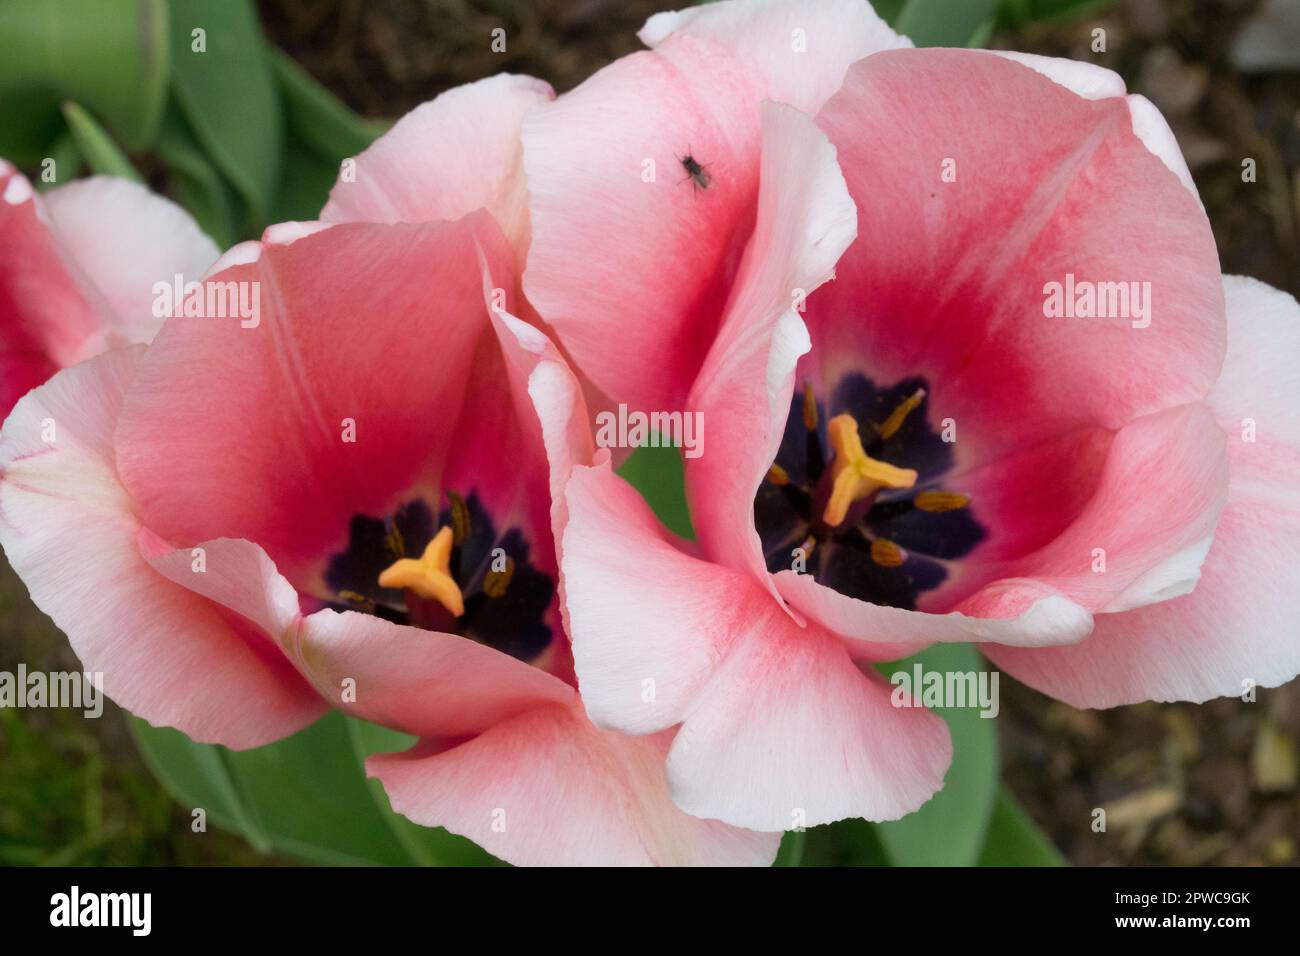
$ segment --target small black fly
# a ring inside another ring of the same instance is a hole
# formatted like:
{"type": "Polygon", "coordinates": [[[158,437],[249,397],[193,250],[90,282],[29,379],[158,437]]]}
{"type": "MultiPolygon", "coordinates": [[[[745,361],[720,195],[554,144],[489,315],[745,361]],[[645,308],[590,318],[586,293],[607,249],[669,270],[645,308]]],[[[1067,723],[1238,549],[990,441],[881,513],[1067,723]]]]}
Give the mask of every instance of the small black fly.
{"type": "Polygon", "coordinates": [[[677,157],[688,175],[679,182],[684,182],[688,179],[692,181],[694,191],[704,190],[710,187],[712,180],[706,166],[702,164],[689,153],[684,157],[677,157]]]}

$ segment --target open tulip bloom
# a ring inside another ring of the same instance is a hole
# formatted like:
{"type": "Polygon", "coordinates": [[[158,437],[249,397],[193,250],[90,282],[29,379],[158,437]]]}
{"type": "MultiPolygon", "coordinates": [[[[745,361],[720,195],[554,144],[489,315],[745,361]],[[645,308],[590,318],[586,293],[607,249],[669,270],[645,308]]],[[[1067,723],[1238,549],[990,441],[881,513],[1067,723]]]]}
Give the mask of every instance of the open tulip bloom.
{"type": "Polygon", "coordinates": [[[770,864],[783,830],[852,818],[892,821],[919,808],[941,788],[953,751],[945,721],[897,693],[876,668],[938,643],[975,642],[996,667],[1075,707],[1211,698],[1287,682],[1299,671],[1300,306],[1253,279],[1222,276],[1210,227],[1174,138],[1155,107],[1093,64],[978,51],[911,48],[858,0],[735,0],[652,17],[640,35],[646,45],[558,98],[542,81],[504,75],[450,91],[403,118],[340,178],[318,222],[281,224],[219,258],[179,211],[138,187],[79,184],[37,200],[11,169],[0,180],[3,395],[21,395],[0,436],[0,544],[19,575],[114,701],[150,722],[239,749],[293,735],[332,707],[420,738],[414,749],[368,761],[399,814],[464,835],[510,863],[770,864]],[[692,417],[701,443],[683,458],[694,540],[669,532],[614,467],[626,449],[599,447],[595,418],[615,408],[692,417]],[[155,282],[208,273],[158,330],[147,309],[155,282]],[[131,240],[86,227],[75,206],[103,189],[99,218],[132,217],[131,240]],[[258,312],[214,315],[208,305],[252,289],[258,312]]]}

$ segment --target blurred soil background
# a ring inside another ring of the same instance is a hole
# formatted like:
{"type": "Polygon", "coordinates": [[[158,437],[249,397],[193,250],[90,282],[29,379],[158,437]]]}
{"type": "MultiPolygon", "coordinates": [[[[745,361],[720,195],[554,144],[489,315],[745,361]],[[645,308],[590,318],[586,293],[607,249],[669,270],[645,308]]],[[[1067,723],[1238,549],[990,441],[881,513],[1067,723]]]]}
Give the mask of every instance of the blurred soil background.
{"type": "MultiPolygon", "coordinates": [[[[1031,814],[1075,865],[1295,865],[1300,859],[1300,790],[1297,786],[1297,742],[1300,738],[1300,682],[1259,693],[1255,704],[1227,698],[1202,706],[1145,704],[1105,711],[1078,711],[1003,677],[1000,726],[1005,780],[1031,814]],[[1107,832],[1092,832],[1093,809],[1107,809],[1107,832]]],[[[1300,0],[1122,0],[1095,5],[1082,16],[993,33],[989,46],[1089,60],[1116,70],[1170,119],[1207,207],[1225,271],[1252,275],[1300,296],[1300,16],[1279,13],[1300,0]],[[1242,182],[1242,160],[1256,160],[1257,181],[1242,182]],[[1095,28],[1106,30],[1106,53],[1091,52],[1095,28]]],[[[371,117],[395,117],[451,86],[503,71],[534,74],[565,91],[613,59],[641,47],[634,35],[649,14],[683,4],[644,0],[258,0],[267,35],[352,107],[371,117]],[[491,31],[507,30],[507,53],[490,51],[491,31]]],[[[120,713],[110,704],[98,722],[65,710],[0,711],[0,863],[175,864],[286,862],[258,855],[241,840],[217,831],[192,834],[189,816],[155,783],[137,756],[120,713]]],[[[0,570],[0,671],[78,669],[65,638],[30,603],[22,584],[5,564],[0,570]]]]}

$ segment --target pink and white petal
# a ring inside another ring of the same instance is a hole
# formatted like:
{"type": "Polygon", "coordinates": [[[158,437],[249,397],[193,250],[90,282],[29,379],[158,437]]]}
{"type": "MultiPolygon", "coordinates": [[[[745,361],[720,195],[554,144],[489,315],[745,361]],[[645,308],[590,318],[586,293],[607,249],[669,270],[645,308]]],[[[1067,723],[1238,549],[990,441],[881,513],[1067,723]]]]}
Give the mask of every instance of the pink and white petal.
{"type": "Polygon", "coordinates": [[[859,201],[859,237],[837,267],[837,280],[811,297],[806,319],[822,380],[832,382],[851,370],[888,384],[919,375],[928,380],[930,413],[958,423],[957,468],[970,469],[1074,428],[1118,429],[1135,417],[1204,398],[1212,385],[1226,348],[1217,257],[1208,224],[1196,200],[1133,132],[1128,102],[1115,97],[1088,101],[1031,68],[974,50],[885,51],[856,64],[817,120],[837,147],[850,192],[859,201]],[[1087,282],[1137,283],[1148,309],[1149,326],[1134,305],[1108,318],[1047,317],[1048,282],[1066,283],[1068,275],[1087,282]],[[1112,360],[1117,352],[1127,357],[1121,369],[1112,360]]]}
{"type": "Polygon", "coordinates": [[[1123,611],[1188,593],[1195,585],[1228,492],[1228,467],[1224,434],[1204,404],[1190,404],[1141,418],[1119,431],[1110,447],[1095,494],[1072,524],[1046,547],[1000,568],[1005,578],[1026,578],[1059,591],[1095,613],[1123,611]]]}
{"type": "Polygon", "coordinates": [[[350,611],[340,613],[326,609],[306,616],[294,641],[295,655],[301,669],[333,705],[362,718],[419,736],[451,738],[471,736],[540,705],[571,702],[576,696],[573,688],[545,671],[468,638],[393,623],[374,616],[350,611]],[[346,699],[344,681],[353,681],[346,689],[355,689],[355,700],[346,699]]]}
{"type": "Polygon", "coordinates": [[[921,807],[941,786],[953,752],[947,726],[939,717],[923,709],[894,707],[889,686],[877,676],[859,671],[840,642],[817,626],[800,627],[774,603],[745,622],[747,629],[691,705],[670,751],[667,768],[674,800],[687,813],[757,830],[774,831],[856,817],[878,821],[896,819],[921,807]]]}
{"type": "Polygon", "coordinates": [[[98,338],[106,323],[69,272],[70,264],[50,230],[48,219],[28,180],[7,163],[0,170],[0,364],[0,389],[1,411],[7,413],[17,399],[60,369],[83,358],[89,341],[98,338]]]}
{"type": "Polygon", "coordinates": [[[535,708],[464,742],[425,741],[408,752],[373,756],[367,762],[368,773],[382,782],[396,811],[425,826],[441,826],[470,839],[498,857],[516,865],[622,866],[643,865],[771,865],[780,837],[737,829],[684,814],[670,800],[664,776],[664,760],[671,734],[634,738],[596,729],[574,704],[535,708]]]}
{"type": "Polygon", "coordinates": [[[171,549],[160,539],[148,533],[141,535],[141,552],[155,570],[178,585],[203,596],[248,620],[267,638],[267,645],[283,652],[287,651],[301,615],[298,594],[259,546],[244,539],[218,539],[185,549],[171,549]]]}
{"type": "Polygon", "coordinates": [[[243,617],[315,687],[324,701],[361,718],[417,735],[448,738],[472,735],[534,707],[572,701],[574,690],[549,674],[491,648],[459,636],[400,625],[369,615],[324,609],[304,617],[300,614],[297,594],[260,547],[246,540],[223,539],[203,543],[204,569],[196,572],[190,549],[160,553],[150,562],[165,577],[243,617]]]}
{"type": "MultiPolygon", "coordinates": [[[[529,435],[540,434],[547,478],[547,492],[538,497],[549,502],[551,554],[546,557],[562,567],[562,542],[569,515],[565,488],[574,467],[591,465],[596,450],[581,385],[562,356],[543,332],[504,311],[493,311],[493,323],[507,367],[516,404],[528,403],[527,410],[519,410],[520,419],[538,424],[525,426],[529,435]]],[[[567,640],[552,642],[552,659],[543,665],[561,678],[576,683],[571,652],[567,640]]],[[[557,600],[562,626],[567,636],[570,632],[564,575],[557,576],[557,600]]]]}
{"type": "Polygon", "coordinates": [[[989,50],[983,51],[1026,66],[1086,99],[1092,100],[1126,96],[1127,88],[1122,77],[1114,71],[1090,62],[1013,51],[989,50]]]}
{"type": "Polygon", "coordinates": [[[788,106],[764,102],[762,169],[757,221],[720,330],[691,393],[688,405],[704,423],[702,455],[684,460],[686,489],[703,556],[748,573],[771,588],[753,518],[753,498],[779,448],[791,400],[796,362],[810,345],[799,314],[806,296],[833,276],[837,260],[855,237],[857,212],[836,162],[835,150],[806,115],[788,106]]]}
{"type": "Polygon", "coordinates": [[[1125,98],[1129,108],[1133,132],[1142,142],[1179,180],[1200,204],[1200,197],[1184,156],[1168,123],[1158,109],[1145,97],[1138,94],[1130,94],[1125,98]]]}
{"type": "Polygon", "coordinates": [[[153,724],[177,727],[195,740],[241,748],[259,746],[295,732],[323,714],[325,705],[260,631],[197,594],[176,585],[150,567],[141,544],[151,536],[140,524],[114,470],[112,441],[124,394],[137,370],[142,349],[122,349],[92,359],[64,371],[19,402],[0,436],[0,539],[8,559],[28,587],[33,600],[65,632],[87,671],[104,673],[104,691],[119,704],[153,724]]]}
{"type": "Polygon", "coordinates": [[[1128,104],[1133,132],[1179,179],[1199,202],[1199,195],[1179,146],[1166,120],[1149,100],[1138,94],[1128,94],[1126,86],[1119,74],[1093,63],[1010,51],[985,51],[1029,67],[1086,99],[1092,100],[1123,96],[1128,104]]]}
{"type": "Polygon", "coordinates": [[[451,89],[411,111],[356,159],[355,178],[339,178],[320,217],[333,222],[417,222],[458,219],[479,208],[488,208],[519,253],[527,247],[527,188],[522,174],[520,128],[524,114],[535,105],[555,98],[551,87],[543,81],[525,76],[502,74],[451,89]]]}
{"type": "Polygon", "coordinates": [[[585,708],[597,725],[640,735],[684,722],[669,759],[669,777],[676,803],[691,814],[759,830],[784,830],[799,823],[794,810],[804,810],[808,826],[852,815],[889,820],[918,807],[940,786],[951,753],[945,725],[922,711],[894,710],[887,687],[858,671],[840,643],[819,627],[800,628],[760,584],[747,575],[678,552],[637,493],[604,465],[575,471],[568,488],[570,520],[565,536],[564,565],[575,657],[585,708]]]}
{"type": "Polygon", "coordinates": [[[483,298],[482,260],[510,262],[506,243],[486,212],[456,222],[415,225],[341,224],[284,245],[265,244],[258,259],[210,278],[207,284],[242,283],[241,289],[260,290],[260,316],[254,325],[235,319],[173,317],[152,345],[127,398],[117,436],[118,467],[144,521],[161,536],[181,546],[224,536],[258,542],[297,589],[317,593],[325,556],[343,548],[353,515],[386,515],[417,491],[436,490],[462,408],[473,357],[490,326],[483,298]]]}
{"type": "Polygon", "coordinates": [[[868,4],[850,0],[728,0],[652,15],[637,36],[649,47],[656,47],[672,36],[691,35],[717,42],[738,55],[762,81],[765,97],[815,114],[839,86],[850,63],[882,50],[912,47],[911,40],[894,32],[868,4]]]}
{"type": "Polygon", "coordinates": [[[744,574],[682,553],[635,489],[614,474],[607,460],[592,468],[576,467],[566,489],[569,521],[562,539],[562,570],[575,663],[586,711],[599,726],[636,734],[656,732],[680,722],[737,633],[777,601],[744,574]]]}
{"type": "Polygon", "coordinates": [[[622,57],[558,100],[534,107],[523,120],[524,163],[530,197],[532,240],[523,281],[524,292],[582,373],[613,399],[645,411],[680,409],[721,317],[752,224],[758,183],[760,79],[721,43],[684,34],[668,38],[655,50],[622,57]],[[689,155],[704,167],[707,189],[693,182],[681,162],[689,155]],[[600,256],[585,254],[594,243],[602,243],[600,256]]]}
{"type": "Polygon", "coordinates": [[[522,385],[538,423],[548,463],[552,524],[555,540],[559,542],[567,521],[568,510],[563,491],[574,466],[591,464],[595,453],[595,446],[586,406],[578,380],[559,352],[543,332],[507,313],[496,313],[494,323],[516,390],[522,385]]]}
{"type": "Polygon", "coordinates": [[[1230,475],[1228,499],[1194,592],[1135,610],[1098,616],[1093,636],[1076,647],[1050,649],[986,648],[990,658],[1014,676],[1075,706],[1107,707],[1150,699],[1203,701],[1218,696],[1241,694],[1249,685],[1278,686],[1300,673],[1300,637],[1292,604],[1300,582],[1300,513],[1294,493],[1295,477],[1300,471],[1300,371],[1293,358],[1300,353],[1300,306],[1288,295],[1249,278],[1225,277],[1229,320],[1229,348],[1223,374],[1209,401],[1217,419],[1227,432],[1230,475]]]}
{"type": "Polygon", "coordinates": [[[43,195],[54,235],[68,258],[75,264],[77,277],[88,284],[86,297],[100,306],[116,343],[149,343],[167,316],[155,314],[156,282],[172,286],[179,275],[183,284],[200,279],[217,259],[220,251],[183,208],[137,183],[111,176],[97,176],[60,186],[43,195]]]}
{"type": "Polygon", "coordinates": [[[854,659],[876,662],[894,660],[907,656],[933,643],[995,642],[1015,646],[1054,646],[1082,641],[1092,629],[1092,615],[1064,594],[1032,581],[1010,582],[1010,586],[986,588],[977,599],[950,613],[934,614],[874,604],[844,595],[815,581],[812,576],[783,570],[775,578],[779,593],[802,614],[844,640],[845,647],[854,659]]]}

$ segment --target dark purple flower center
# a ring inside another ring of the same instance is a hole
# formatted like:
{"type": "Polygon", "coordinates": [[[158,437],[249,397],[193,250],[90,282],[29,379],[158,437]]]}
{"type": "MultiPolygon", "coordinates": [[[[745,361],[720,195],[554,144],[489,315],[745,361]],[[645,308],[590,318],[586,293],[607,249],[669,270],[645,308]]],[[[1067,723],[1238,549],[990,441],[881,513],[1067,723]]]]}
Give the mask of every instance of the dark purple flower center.
{"type": "Polygon", "coordinates": [[[415,498],[384,518],[356,514],[350,521],[348,547],[330,558],[324,575],[336,608],[373,613],[387,620],[465,636],[525,661],[533,661],[550,643],[553,631],[547,620],[556,589],[553,578],[530,563],[531,545],[520,528],[510,528],[501,533],[475,492],[465,498],[450,491],[436,523],[427,502],[415,498]],[[381,587],[378,578],[396,562],[420,557],[433,539],[438,528],[449,528],[452,542],[446,568],[463,598],[464,613],[457,616],[440,603],[403,588],[381,587]]]}
{"type": "Polygon", "coordinates": [[[953,466],[952,446],[930,426],[927,415],[928,393],[924,379],[910,378],[883,389],[858,372],[845,375],[826,396],[818,396],[809,382],[795,394],[776,459],[754,500],[755,519],[769,571],[798,570],[845,595],[878,604],[914,610],[921,595],[946,581],[950,563],[970,553],[987,534],[971,513],[969,496],[943,488],[939,481],[953,466]],[[851,497],[836,492],[836,484],[853,483],[837,474],[847,469],[846,461],[836,462],[836,446],[842,459],[859,443],[870,464],[889,470],[909,469],[915,472],[914,482],[899,480],[897,488],[862,479],[851,497]],[[836,439],[828,424],[840,416],[839,430],[856,428],[856,442],[841,433],[836,439]]]}

